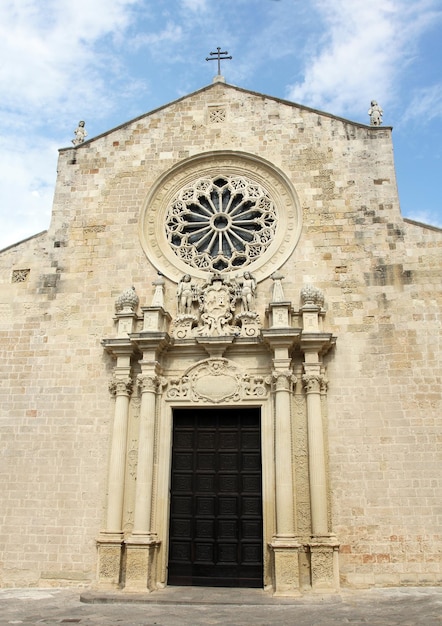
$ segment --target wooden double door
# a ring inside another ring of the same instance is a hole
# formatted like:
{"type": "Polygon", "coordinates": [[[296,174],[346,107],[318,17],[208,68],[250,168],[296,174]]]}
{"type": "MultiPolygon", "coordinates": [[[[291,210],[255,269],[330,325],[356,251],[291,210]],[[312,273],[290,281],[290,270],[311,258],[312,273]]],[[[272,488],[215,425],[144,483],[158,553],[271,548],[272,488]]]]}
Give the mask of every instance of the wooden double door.
{"type": "Polygon", "coordinates": [[[173,437],[169,545],[168,585],[182,585],[263,587],[263,530],[260,409],[175,409],[173,416],[173,437]]]}

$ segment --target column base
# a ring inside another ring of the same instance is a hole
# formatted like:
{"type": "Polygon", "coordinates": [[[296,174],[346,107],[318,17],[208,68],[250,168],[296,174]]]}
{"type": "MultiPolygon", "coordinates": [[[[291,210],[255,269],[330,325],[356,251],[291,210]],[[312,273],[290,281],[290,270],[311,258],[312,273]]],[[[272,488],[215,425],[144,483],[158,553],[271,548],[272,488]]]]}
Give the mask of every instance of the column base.
{"type": "Polygon", "coordinates": [[[123,582],[125,591],[130,592],[149,592],[156,589],[156,562],[157,552],[161,542],[150,536],[133,536],[126,540],[125,545],[126,558],[125,559],[124,578],[123,582]]]}
{"type": "Polygon", "coordinates": [[[340,586],[338,557],[339,545],[334,537],[329,537],[327,541],[325,537],[320,540],[315,541],[316,538],[311,538],[314,540],[307,546],[310,552],[311,564],[311,572],[312,590],[323,593],[328,591],[332,593],[338,591],[340,586]]]}
{"type": "Polygon", "coordinates": [[[119,588],[122,568],[123,542],[123,533],[109,533],[102,531],[97,539],[98,559],[98,568],[97,575],[99,587],[105,589],[112,589],[119,588]]]}
{"type": "Polygon", "coordinates": [[[302,546],[294,539],[281,539],[275,538],[269,545],[273,554],[273,595],[278,596],[295,597],[301,595],[300,590],[299,561],[299,551],[302,546]]]}

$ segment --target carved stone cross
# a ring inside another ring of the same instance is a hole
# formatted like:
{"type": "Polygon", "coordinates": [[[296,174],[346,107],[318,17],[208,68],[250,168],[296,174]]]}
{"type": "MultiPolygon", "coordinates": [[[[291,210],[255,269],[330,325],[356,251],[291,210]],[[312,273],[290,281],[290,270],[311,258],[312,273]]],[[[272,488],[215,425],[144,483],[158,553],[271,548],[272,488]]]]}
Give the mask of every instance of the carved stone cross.
{"type": "Polygon", "coordinates": [[[221,75],[220,62],[221,60],[225,60],[226,59],[231,60],[233,56],[224,56],[228,54],[228,52],[226,51],[221,52],[221,48],[217,46],[217,51],[215,52],[210,52],[210,56],[206,57],[206,61],[215,60],[219,61],[218,62],[218,75],[221,75]]]}

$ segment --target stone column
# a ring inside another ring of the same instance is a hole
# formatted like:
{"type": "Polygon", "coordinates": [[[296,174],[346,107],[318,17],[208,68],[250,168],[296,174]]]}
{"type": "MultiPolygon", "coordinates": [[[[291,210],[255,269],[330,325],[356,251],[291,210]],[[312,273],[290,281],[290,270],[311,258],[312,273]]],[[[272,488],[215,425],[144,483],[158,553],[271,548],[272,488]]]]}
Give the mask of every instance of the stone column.
{"type": "Polygon", "coordinates": [[[141,391],[141,399],[138,456],[134,524],[132,534],[143,536],[149,535],[151,529],[150,524],[151,516],[153,469],[154,441],[155,432],[156,396],[159,380],[155,374],[142,374],[137,378],[141,391]]]}
{"type": "Polygon", "coordinates": [[[151,528],[153,474],[154,468],[154,451],[156,416],[156,397],[160,378],[153,372],[143,373],[137,378],[141,391],[140,423],[139,428],[138,457],[135,500],[134,523],[131,537],[126,540],[126,562],[125,585],[127,590],[149,590],[154,588],[155,580],[155,551],[159,543],[151,528]]]}
{"type": "Polygon", "coordinates": [[[324,435],[321,396],[326,387],[326,379],[322,373],[318,352],[307,351],[304,366],[305,373],[302,378],[307,398],[307,430],[308,440],[310,502],[312,526],[311,542],[309,546],[311,561],[311,573],[312,589],[320,592],[327,591],[333,591],[339,588],[338,553],[339,545],[329,526],[329,514],[326,463],[326,451],[324,435]]]}
{"type": "Polygon", "coordinates": [[[307,416],[309,459],[309,472],[312,530],[313,537],[323,537],[328,535],[328,512],[324,439],[321,406],[321,388],[322,376],[318,373],[313,371],[307,366],[307,373],[302,376],[307,396],[307,416]]]}
{"type": "Polygon", "coordinates": [[[295,535],[294,508],[293,467],[292,458],[291,413],[291,395],[292,387],[296,380],[290,369],[285,371],[274,371],[272,375],[274,381],[275,397],[275,465],[276,483],[275,487],[276,493],[276,538],[283,540],[288,538],[292,539],[295,535]]]}
{"type": "Polygon", "coordinates": [[[125,480],[126,457],[129,404],[132,387],[130,356],[130,346],[120,346],[112,350],[117,356],[117,365],[114,371],[114,376],[109,386],[109,390],[115,397],[114,415],[111,438],[107,490],[107,503],[105,527],[100,533],[97,541],[99,561],[98,574],[100,586],[113,588],[118,586],[120,582],[123,536],[123,512],[125,480]]]}
{"type": "Polygon", "coordinates": [[[281,596],[293,596],[299,594],[299,551],[300,545],[296,537],[295,510],[295,499],[293,475],[293,458],[291,424],[291,411],[292,389],[296,379],[291,370],[276,370],[271,374],[274,382],[275,406],[275,489],[276,511],[276,534],[271,545],[274,555],[274,594],[281,596]]]}
{"type": "Polygon", "coordinates": [[[326,382],[321,357],[334,346],[336,339],[331,334],[322,332],[322,319],[325,314],[323,292],[311,285],[305,285],[301,291],[302,306],[301,310],[303,329],[301,336],[301,349],[304,354],[304,374],[302,378],[306,394],[310,503],[312,525],[311,532],[311,541],[308,546],[311,559],[311,575],[312,589],[320,591],[329,590],[333,591],[339,587],[337,556],[338,544],[329,527],[329,508],[326,457],[326,445],[324,433],[321,396],[326,390],[326,382]]]}
{"type": "Polygon", "coordinates": [[[132,390],[132,379],[128,378],[124,380],[114,379],[110,386],[111,392],[115,394],[115,408],[108,476],[108,502],[106,522],[106,532],[111,533],[122,533],[123,506],[125,477],[127,434],[128,423],[129,401],[132,390]]]}
{"type": "Polygon", "coordinates": [[[272,374],[274,402],[275,448],[275,495],[276,531],[269,546],[273,553],[273,579],[274,595],[293,596],[299,595],[299,551],[301,547],[296,536],[296,525],[292,433],[291,423],[293,386],[296,380],[291,367],[291,354],[293,346],[299,337],[299,329],[291,328],[291,301],[285,301],[281,283],[282,275],[274,273],[273,299],[267,311],[269,322],[269,328],[261,332],[273,351],[273,370],[272,374]]]}

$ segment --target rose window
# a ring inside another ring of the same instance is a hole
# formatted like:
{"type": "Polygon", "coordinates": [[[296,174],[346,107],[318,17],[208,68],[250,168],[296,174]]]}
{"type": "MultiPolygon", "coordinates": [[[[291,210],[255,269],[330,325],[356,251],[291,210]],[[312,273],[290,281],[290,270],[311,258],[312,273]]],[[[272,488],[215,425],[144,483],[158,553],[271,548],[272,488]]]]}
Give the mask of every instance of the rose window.
{"type": "Polygon", "coordinates": [[[273,241],[277,222],[275,206],[267,191],[259,184],[245,177],[231,176],[209,178],[201,178],[184,188],[174,197],[167,210],[165,222],[167,240],[176,256],[190,266],[207,271],[224,271],[246,266],[262,255],[273,241]]]}

